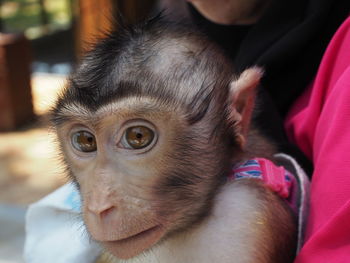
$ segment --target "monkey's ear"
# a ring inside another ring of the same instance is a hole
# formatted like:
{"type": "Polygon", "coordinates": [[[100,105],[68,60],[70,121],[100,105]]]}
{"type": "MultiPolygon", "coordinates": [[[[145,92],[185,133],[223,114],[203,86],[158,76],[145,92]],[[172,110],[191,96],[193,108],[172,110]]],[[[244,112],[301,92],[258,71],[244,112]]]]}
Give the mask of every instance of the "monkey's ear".
{"type": "Polygon", "coordinates": [[[239,76],[239,78],[231,82],[229,92],[229,121],[234,124],[234,132],[238,139],[238,142],[242,148],[244,147],[254,106],[255,99],[256,89],[263,74],[263,70],[257,67],[253,67],[246,70],[239,76]]]}

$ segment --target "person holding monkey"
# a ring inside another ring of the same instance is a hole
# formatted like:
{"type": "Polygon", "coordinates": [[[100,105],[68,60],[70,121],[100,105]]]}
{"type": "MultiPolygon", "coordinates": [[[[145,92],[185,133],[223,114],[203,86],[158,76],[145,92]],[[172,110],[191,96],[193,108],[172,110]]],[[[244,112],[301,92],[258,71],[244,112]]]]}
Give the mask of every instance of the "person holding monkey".
{"type": "Polygon", "coordinates": [[[234,62],[241,70],[250,65],[258,64],[265,68],[265,76],[262,81],[263,88],[267,90],[280,115],[285,121],[285,127],[289,137],[313,163],[314,170],[306,168],[311,178],[311,209],[308,222],[305,244],[296,260],[297,263],[335,262],[346,262],[350,261],[349,248],[350,244],[348,233],[343,230],[348,228],[349,214],[350,181],[348,177],[350,165],[346,158],[350,140],[350,114],[348,105],[350,93],[350,21],[348,17],[350,12],[350,2],[326,0],[320,1],[287,1],[261,0],[241,1],[237,0],[227,1],[191,0],[187,2],[163,1],[164,5],[170,7],[174,15],[190,17],[198,26],[225,49],[234,62]]]}

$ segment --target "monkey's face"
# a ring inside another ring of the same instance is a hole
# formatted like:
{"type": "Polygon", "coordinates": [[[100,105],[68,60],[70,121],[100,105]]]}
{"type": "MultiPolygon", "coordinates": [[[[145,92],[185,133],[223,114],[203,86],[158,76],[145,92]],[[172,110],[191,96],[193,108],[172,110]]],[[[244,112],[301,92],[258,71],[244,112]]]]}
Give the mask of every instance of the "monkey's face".
{"type": "Polygon", "coordinates": [[[212,131],[205,125],[198,124],[191,127],[187,122],[185,113],[168,105],[161,105],[152,99],[130,98],[108,104],[93,112],[79,105],[65,105],[60,114],[70,115],[70,120],[57,127],[58,135],[66,162],[73,178],[79,187],[83,202],[83,215],[87,228],[93,239],[103,244],[111,253],[120,258],[130,258],[147,249],[169,235],[199,220],[205,213],[220,182],[219,178],[224,172],[229,157],[221,153],[228,147],[211,142],[209,138],[212,131]],[[218,156],[225,156],[221,160],[218,156]]]}

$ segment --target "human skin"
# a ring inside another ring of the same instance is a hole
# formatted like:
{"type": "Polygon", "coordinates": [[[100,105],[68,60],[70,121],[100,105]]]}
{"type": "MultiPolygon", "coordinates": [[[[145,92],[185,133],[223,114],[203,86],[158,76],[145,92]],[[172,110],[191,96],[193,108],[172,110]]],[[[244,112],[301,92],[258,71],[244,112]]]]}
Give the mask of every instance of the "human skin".
{"type": "Polygon", "coordinates": [[[225,25],[229,25],[238,24],[245,25],[252,24],[258,21],[265,11],[269,4],[271,0],[215,0],[217,1],[209,0],[186,0],[189,2],[205,17],[209,20],[216,23],[225,25]]]}

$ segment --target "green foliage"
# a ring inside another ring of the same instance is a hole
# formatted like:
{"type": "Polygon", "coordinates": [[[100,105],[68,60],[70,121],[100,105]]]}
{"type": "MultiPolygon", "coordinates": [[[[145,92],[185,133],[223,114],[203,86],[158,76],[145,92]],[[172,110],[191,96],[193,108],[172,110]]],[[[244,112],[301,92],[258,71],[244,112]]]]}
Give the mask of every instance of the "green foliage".
{"type": "Polygon", "coordinates": [[[45,32],[55,30],[59,28],[67,28],[71,23],[71,5],[70,0],[41,0],[43,1],[35,0],[2,0],[0,14],[3,26],[3,31],[8,32],[24,32],[45,31],[45,32]],[[44,24],[46,20],[48,24],[44,24]]]}

